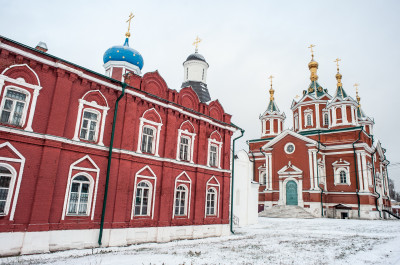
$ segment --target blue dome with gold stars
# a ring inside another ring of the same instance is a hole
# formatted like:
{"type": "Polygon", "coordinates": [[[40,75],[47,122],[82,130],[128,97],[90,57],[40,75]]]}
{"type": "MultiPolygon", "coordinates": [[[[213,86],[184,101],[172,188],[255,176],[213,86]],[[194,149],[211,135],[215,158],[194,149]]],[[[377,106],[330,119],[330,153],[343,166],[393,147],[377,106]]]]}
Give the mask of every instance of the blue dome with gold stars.
{"type": "Polygon", "coordinates": [[[139,52],[134,49],[129,47],[129,45],[128,38],[127,37],[123,46],[118,45],[110,48],[104,53],[103,60],[104,64],[110,61],[124,61],[136,66],[141,70],[143,67],[144,63],[143,58],[139,52]]]}

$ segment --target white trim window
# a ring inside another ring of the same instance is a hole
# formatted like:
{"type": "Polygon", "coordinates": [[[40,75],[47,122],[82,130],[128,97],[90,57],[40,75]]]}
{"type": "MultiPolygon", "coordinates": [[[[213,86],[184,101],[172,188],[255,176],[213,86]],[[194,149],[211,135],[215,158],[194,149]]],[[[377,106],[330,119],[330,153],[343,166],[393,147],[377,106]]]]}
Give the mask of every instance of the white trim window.
{"type": "Polygon", "coordinates": [[[0,215],[6,215],[8,211],[7,211],[9,204],[12,192],[13,191],[9,188],[12,188],[13,181],[15,177],[15,173],[14,175],[9,168],[2,165],[0,165],[0,215]]]}
{"type": "Polygon", "coordinates": [[[267,183],[267,177],[266,172],[264,167],[263,170],[262,168],[259,172],[259,184],[262,185],[266,185],[267,183]]]}
{"type": "Polygon", "coordinates": [[[82,215],[87,216],[90,208],[90,202],[91,194],[92,186],[91,188],[92,181],[90,177],[86,175],[80,174],[72,178],[71,187],[69,196],[68,209],[67,215],[82,215]]]}
{"type": "Polygon", "coordinates": [[[298,130],[298,129],[299,125],[298,127],[299,121],[297,112],[294,116],[294,129],[297,130],[298,130]]]}
{"type": "Polygon", "coordinates": [[[132,200],[132,204],[131,219],[135,217],[149,217],[154,218],[155,199],[157,179],[155,174],[149,166],[145,166],[145,167],[138,171],[135,176],[134,192],[132,200]]]}
{"type": "Polygon", "coordinates": [[[27,107],[29,104],[30,94],[26,90],[22,89],[7,87],[4,92],[5,94],[2,101],[1,107],[1,111],[0,122],[6,124],[18,126],[23,126],[25,122],[25,118],[27,113],[27,107]]]}
{"type": "Polygon", "coordinates": [[[217,213],[217,190],[214,188],[210,188],[207,190],[206,199],[206,215],[209,216],[215,216],[217,213]]]}
{"type": "Polygon", "coordinates": [[[337,185],[351,185],[350,180],[350,163],[344,160],[340,159],[340,160],[335,162],[332,164],[334,173],[334,184],[337,185]]]}
{"type": "Polygon", "coordinates": [[[80,134],[80,139],[85,140],[92,142],[96,142],[98,137],[98,133],[99,125],[98,127],[99,119],[101,116],[100,112],[97,111],[93,109],[86,109],[83,111],[82,120],[80,134]]]}
{"type": "Polygon", "coordinates": [[[175,195],[174,214],[176,216],[186,216],[187,214],[187,206],[188,194],[187,189],[185,185],[181,185],[176,188],[175,195]]]}
{"type": "Polygon", "coordinates": [[[221,158],[222,142],[222,138],[218,131],[213,131],[215,132],[211,133],[210,137],[208,140],[208,150],[207,165],[211,167],[221,168],[221,158]]]}
{"type": "Polygon", "coordinates": [[[196,136],[194,127],[190,121],[186,121],[181,124],[181,125],[178,131],[176,160],[183,161],[193,163],[194,141],[196,136]]]}
{"type": "Polygon", "coordinates": [[[138,138],[137,151],[138,153],[142,153],[151,154],[159,157],[158,151],[159,153],[159,145],[161,132],[162,122],[161,116],[158,113],[154,108],[152,108],[145,111],[140,119],[139,134],[138,138]]]}
{"type": "Polygon", "coordinates": [[[218,157],[218,146],[216,144],[212,144],[210,145],[209,154],[209,165],[212,167],[217,167],[218,157]]]}
{"type": "Polygon", "coordinates": [[[134,215],[137,216],[149,216],[151,211],[152,186],[150,182],[148,181],[141,181],[137,184],[136,188],[135,205],[135,210],[134,215]]]}
{"type": "Polygon", "coordinates": [[[329,126],[329,116],[328,112],[324,112],[323,114],[324,120],[324,126],[329,126]]]}
{"type": "Polygon", "coordinates": [[[309,108],[307,108],[304,112],[304,121],[305,125],[303,126],[308,127],[314,126],[313,125],[313,110],[309,108]]]}
{"type": "Polygon", "coordinates": [[[312,115],[311,114],[307,114],[306,117],[306,126],[312,126],[312,115]]]}
{"type": "Polygon", "coordinates": [[[155,135],[155,131],[156,131],[154,127],[145,125],[143,128],[142,135],[141,147],[141,151],[142,153],[146,153],[153,154],[154,150],[153,146],[154,146],[155,135]]]}
{"type": "Polygon", "coordinates": [[[206,186],[205,213],[205,217],[219,217],[219,212],[220,192],[220,184],[215,176],[212,176],[207,182],[206,186]]]}

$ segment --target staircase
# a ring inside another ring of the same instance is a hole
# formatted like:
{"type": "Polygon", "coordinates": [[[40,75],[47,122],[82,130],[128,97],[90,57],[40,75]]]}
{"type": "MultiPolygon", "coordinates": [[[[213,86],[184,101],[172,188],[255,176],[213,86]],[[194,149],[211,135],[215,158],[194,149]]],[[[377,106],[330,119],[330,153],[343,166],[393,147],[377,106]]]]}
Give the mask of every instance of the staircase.
{"type": "Polygon", "coordinates": [[[282,218],[293,218],[308,219],[315,218],[314,216],[299,206],[285,205],[282,206],[275,206],[266,208],[265,210],[259,213],[259,217],[282,218]]]}

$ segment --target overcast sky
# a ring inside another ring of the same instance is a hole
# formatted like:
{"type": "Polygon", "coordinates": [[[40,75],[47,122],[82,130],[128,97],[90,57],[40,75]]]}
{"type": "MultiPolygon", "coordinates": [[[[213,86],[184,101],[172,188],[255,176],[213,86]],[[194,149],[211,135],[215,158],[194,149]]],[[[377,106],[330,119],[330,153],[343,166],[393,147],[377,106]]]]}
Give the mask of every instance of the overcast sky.
{"type": "MultiPolygon", "coordinates": [[[[336,66],[334,61],[338,56],[341,60],[340,67],[345,91],[355,98],[354,82],[359,84],[362,107],[366,114],[375,119],[374,135],[376,140],[380,140],[387,150],[386,157],[392,164],[400,162],[399,120],[400,20],[400,1],[394,1],[205,1],[90,1],[18,1],[0,0],[0,34],[14,40],[33,47],[40,41],[47,42],[49,53],[104,74],[102,58],[105,51],[113,45],[122,45],[127,27],[126,19],[131,11],[136,15],[132,22],[130,46],[139,51],[144,59],[143,73],[158,70],[170,88],[179,90],[183,79],[183,62],[194,50],[192,44],[197,34],[203,40],[200,44],[199,51],[210,65],[207,82],[212,99],[219,99],[227,113],[233,114],[232,122],[247,131],[238,148],[248,150],[245,140],[260,138],[260,122],[258,118],[268,104],[269,74],[274,76],[275,98],[279,108],[287,114],[285,128],[291,128],[293,124],[290,106],[294,97],[301,94],[310,82],[307,64],[310,60],[309,44],[315,44],[315,60],[319,62],[319,83],[333,95],[336,88],[336,66]]],[[[390,166],[389,177],[395,180],[398,192],[400,189],[400,165],[390,166]]]]}

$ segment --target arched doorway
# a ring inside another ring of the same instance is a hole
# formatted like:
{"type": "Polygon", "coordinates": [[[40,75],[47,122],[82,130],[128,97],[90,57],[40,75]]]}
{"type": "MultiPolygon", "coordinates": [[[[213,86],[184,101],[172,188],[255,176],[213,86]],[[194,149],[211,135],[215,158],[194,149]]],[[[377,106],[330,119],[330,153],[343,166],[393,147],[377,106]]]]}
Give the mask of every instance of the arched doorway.
{"type": "Polygon", "coordinates": [[[298,200],[297,185],[295,181],[291,180],[287,182],[286,187],[286,205],[298,205],[298,200]]]}

